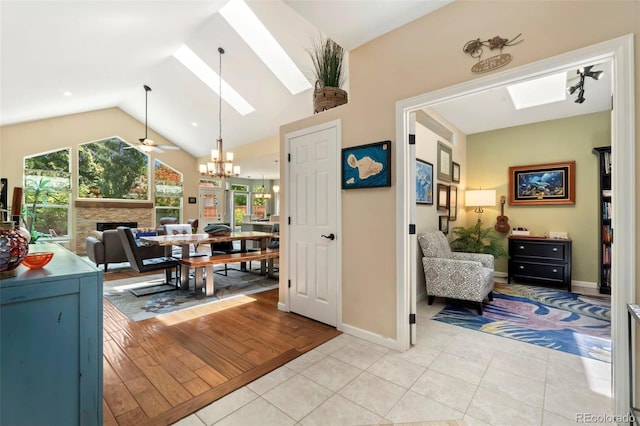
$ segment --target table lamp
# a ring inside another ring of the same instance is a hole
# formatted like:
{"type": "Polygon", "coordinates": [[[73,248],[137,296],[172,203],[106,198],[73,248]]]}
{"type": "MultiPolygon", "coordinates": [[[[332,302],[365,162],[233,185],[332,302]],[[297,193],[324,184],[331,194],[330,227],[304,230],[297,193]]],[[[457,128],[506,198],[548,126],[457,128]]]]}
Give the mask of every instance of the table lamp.
{"type": "Polygon", "coordinates": [[[481,222],[481,214],[484,212],[482,207],[489,206],[496,206],[496,190],[484,190],[480,189],[478,190],[469,190],[465,191],[465,205],[468,207],[475,207],[475,211],[478,215],[478,222],[481,222]]]}

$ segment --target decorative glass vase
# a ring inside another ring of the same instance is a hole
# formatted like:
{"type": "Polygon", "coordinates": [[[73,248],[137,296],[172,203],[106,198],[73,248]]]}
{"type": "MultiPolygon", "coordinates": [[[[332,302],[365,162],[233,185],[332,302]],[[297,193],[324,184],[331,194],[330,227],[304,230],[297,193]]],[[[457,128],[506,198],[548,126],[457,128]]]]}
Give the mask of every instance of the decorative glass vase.
{"type": "Polygon", "coordinates": [[[20,229],[14,229],[14,223],[10,221],[0,222],[0,278],[15,275],[15,269],[22,261],[28,253],[29,245],[29,240],[20,229]]]}

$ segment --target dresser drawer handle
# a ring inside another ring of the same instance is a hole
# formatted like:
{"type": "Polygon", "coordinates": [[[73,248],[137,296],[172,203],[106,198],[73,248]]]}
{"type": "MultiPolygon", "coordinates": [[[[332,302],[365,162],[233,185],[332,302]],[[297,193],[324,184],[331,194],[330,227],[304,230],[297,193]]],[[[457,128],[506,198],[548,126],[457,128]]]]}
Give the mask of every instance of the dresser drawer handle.
{"type": "Polygon", "coordinates": [[[526,248],[523,246],[519,246],[519,249],[523,250],[526,248]]]}
{"type": "Polygon", "coordinates": [[[557,252],[558,250],[557,246],[556,248],[555,246],[553,249],[554,252],[557,252]]]}
{"type": "Polygon", "coordinates": [[[521,265],[520,264],[519,269],[523,270],[521,269],[525,269],[525,267],[521,265]]]}
{"type": "Polygon", "coordinates": [[[555,273],[559,271],[556,269],[551,270],[555,273]]]}

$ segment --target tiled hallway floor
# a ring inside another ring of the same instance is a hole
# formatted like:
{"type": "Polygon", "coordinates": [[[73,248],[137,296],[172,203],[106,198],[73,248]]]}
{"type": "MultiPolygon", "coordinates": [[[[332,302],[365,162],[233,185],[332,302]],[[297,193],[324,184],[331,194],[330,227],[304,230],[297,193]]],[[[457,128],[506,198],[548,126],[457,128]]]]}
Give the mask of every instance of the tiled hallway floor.
{"type": "Polygon", "coordinates": [[[179,426],[228,425],[246,426],[255,425],[360,425],[423,422],[434,420],[462,419],[469,425],[562,425],[586,423],[576,421],[580,412],[598,415],[611,414],[610,383],[610,364],[430,320],[443,307],[437,303],[429,307],[423,299],[418,306],[418,343],[408,351],[401,353],[343,334],[178,422],[179,426]]]}

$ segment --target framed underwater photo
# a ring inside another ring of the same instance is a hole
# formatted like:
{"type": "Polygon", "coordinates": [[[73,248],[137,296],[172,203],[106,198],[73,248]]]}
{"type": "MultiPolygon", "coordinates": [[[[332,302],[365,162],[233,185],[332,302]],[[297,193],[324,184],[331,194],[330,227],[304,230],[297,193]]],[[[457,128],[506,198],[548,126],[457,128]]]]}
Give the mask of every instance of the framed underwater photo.
{"type": "Polygon", "coordinates": [[[562,162],[509,167],[509,205],[544,205],[575,204],[575,161],[562,162]]]}

